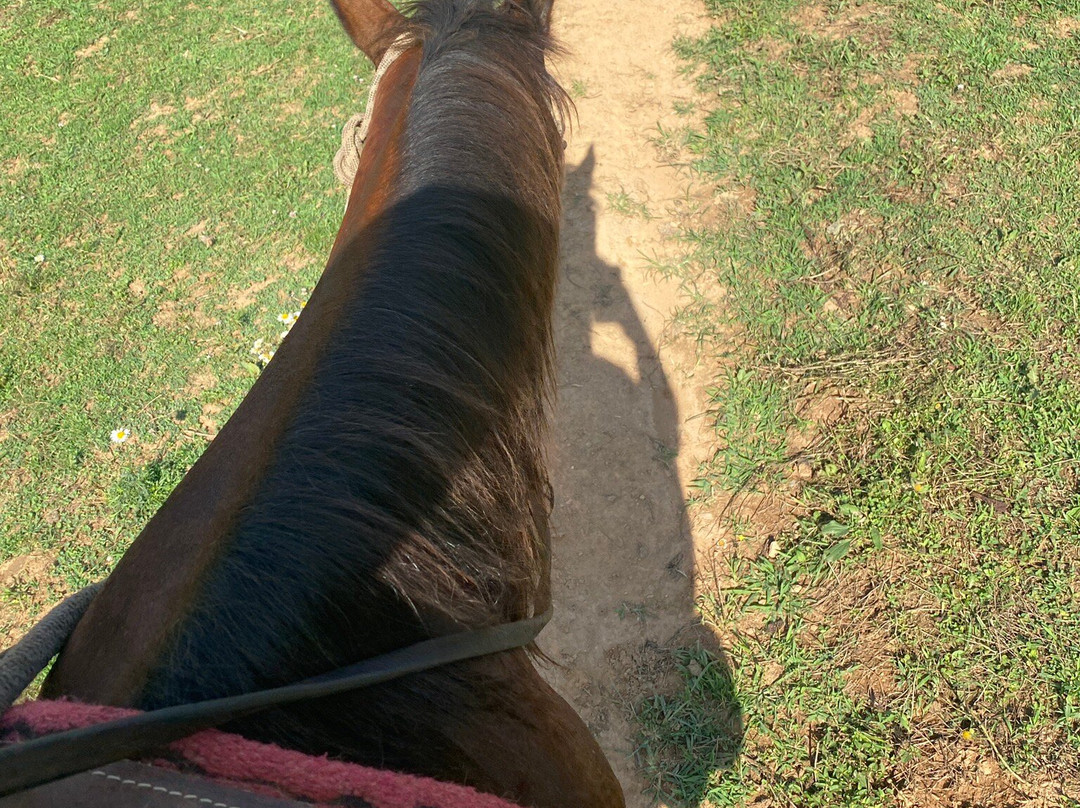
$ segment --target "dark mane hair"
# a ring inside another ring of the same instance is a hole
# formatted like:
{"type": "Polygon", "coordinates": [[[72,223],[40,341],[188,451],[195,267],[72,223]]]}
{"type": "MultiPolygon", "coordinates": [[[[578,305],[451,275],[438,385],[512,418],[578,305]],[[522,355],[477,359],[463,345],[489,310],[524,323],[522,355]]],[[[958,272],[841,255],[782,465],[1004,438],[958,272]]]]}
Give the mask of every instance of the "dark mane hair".
{"type": "MultiPolygon", "coordinates": [[[[548,596],[547,529],[549,498],[541,442],[551,371],[551,316],[557,261],[563,145],[557,121],[566,99],[545,68],[549,1],[427,0],[416,4],[407,29],[425,45],[406,124],[401,173],[386,212],[340,254],[347,260],[366,262],[361,287],[348,307],[254,497],[238,515],[211,576],[148,682],[139,706],[163,706],[287,683],[456,628],[514,620],[545,610],[548,596]]],[[[449,737],[460,701],[483,701],[482,684],[453,666],[351,697],[266,714],[231,729],[306,751],[419,770],[409,751],[417,738],[449,737]],[[405,714],[416,726],[400,727],[405,714]]],[[[452,777],[452,764],[424,764],[430,774],[452,777]]]]}

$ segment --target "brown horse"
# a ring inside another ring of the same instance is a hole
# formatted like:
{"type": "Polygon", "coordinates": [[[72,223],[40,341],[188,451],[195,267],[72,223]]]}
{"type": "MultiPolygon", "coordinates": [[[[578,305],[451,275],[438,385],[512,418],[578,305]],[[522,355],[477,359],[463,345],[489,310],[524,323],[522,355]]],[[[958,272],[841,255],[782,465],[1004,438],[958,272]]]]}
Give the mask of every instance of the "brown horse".
{"type": "MultiPolygon", "coordinates": [[[[408,20],[383,0],[333,0],[352,41],[376,62],[402,33],[413,43],[382,79],[350,201],[325,271],[302,316],[235,414],[126,554],[72,635],[44,687],[43,695],[149,709],[283,685],[432,637],[537,615],[548,607],[548,487],[540,447],[551,368],[551,313],[556,273],[563,146],[556,119],[565,97],[545,69],[551,0],[421,0],[408,20]]],[[[435,669],[355,694],[277,708],[225,728],[296,750],[460,782],[529,806],[622,806],[622,793],[599,748],[576,713],[540,679],[524,649],[435,669]]]]}

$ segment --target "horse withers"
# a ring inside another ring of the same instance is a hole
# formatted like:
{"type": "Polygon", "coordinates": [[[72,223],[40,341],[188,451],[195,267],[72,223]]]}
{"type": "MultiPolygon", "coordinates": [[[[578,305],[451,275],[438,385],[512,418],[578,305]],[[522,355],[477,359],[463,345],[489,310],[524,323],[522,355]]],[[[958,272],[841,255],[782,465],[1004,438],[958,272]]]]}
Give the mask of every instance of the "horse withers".
{"type": "MultiPolygon", "coordinates": [[[[77,626],[43,688],[43,696],[150,710],[284,685],[431,638],[536,616],[549,608],[548,486],[542,455],[544,420],[552,373],[551,316],[556,275],[565,97],[545,68],[551,0],[421,0],[407,19],[382,0],[333,0],[352,41],[376,62],[397,42],[404,50],[382,74],[348,207],[323,276],[301,317],[239,408],[129,550],[77,626]]],[[[540,808],[616,808],[624,803],[618,783],[580,717],[538,675],[526,650],[517,649],[436,668],[363,691],[272,709],[232,722],[223,729],[293,750],[439,778],[540,808]]]]}

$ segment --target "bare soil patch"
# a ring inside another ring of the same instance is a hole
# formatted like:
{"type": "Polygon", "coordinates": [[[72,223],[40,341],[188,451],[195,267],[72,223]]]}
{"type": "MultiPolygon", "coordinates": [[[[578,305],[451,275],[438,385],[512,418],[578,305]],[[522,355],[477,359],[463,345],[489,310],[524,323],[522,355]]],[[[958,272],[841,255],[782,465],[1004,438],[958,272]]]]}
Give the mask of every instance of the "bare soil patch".
{"type": "Polygon", "coordinates": [[[6,648],[18,641],[43,611],[46,605],[54,601],[56,591],[63,591],[63,583],[54,571],[56,556],[46,551],[36,551],[16,556],[0,564],[0,591],[7,593],[3,610],[4,623],[0,628],[0,647],[6,648]]]}
{"type": "Polygon", "coordinates": [[[888,12],[880,6],[869,1],[859,4],[846,5],[831,16],[826,6],[812,5],[801,8],[791,19],[806,33],[836,41],[852,37],[868,43],[879,43],[887,39],[887,28],[888,12]]]}

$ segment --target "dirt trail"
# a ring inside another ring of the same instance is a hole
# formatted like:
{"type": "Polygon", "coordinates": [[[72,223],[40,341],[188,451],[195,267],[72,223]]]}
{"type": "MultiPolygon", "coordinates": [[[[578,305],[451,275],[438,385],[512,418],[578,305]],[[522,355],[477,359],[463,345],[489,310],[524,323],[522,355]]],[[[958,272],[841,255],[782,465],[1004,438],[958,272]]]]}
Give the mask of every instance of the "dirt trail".
{"type": "Polygon", "coordinates": [[[640,0],[631,7],[594,0],[557,4],[556,32],[569,54],[555,64],[562,83],[574,93],[579,118],[568,138],[561,291],[556,314],[559,384],[550,454],[555,495],[554,534],[555,618],[541,645],[561,666],[544,673],[590,725],[619,775],[631,808],[652,805],[633,763],[634,735],[627,708],[642,697],[674,685],[665,649],[709,640],[694,618],[694,532],[684,506],[686,487],[710,443],[703,418],[693,419],[705,405],[690,372],[693,352],[665,337],[665,328],[678,304],[678,287],[648,273],[648,259],[673,253],[672,228],[697,206],[687,194],[689,178],[667,164],[654,143],[659,123],[669,129],[687,124],[672,111],[675,101],[693,99],[693,91],[670,47],[676,35],[704,30],[703,11],[695,0],[640,0]]]}

